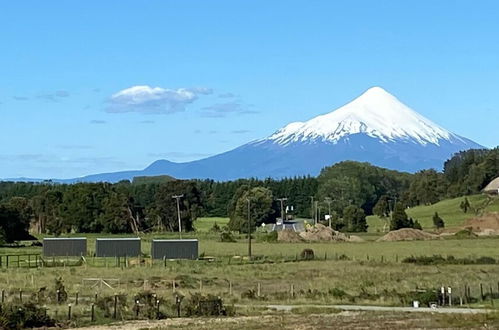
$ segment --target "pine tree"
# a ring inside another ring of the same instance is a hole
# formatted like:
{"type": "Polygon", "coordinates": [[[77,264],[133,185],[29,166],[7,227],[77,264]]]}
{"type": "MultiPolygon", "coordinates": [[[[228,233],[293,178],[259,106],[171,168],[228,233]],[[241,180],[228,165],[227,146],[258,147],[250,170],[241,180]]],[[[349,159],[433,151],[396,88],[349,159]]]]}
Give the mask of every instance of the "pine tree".
{"type": "Polygon", "coordinates": [[[467,212],[471,205],[470,204],[466,196],[465,199],[460,203],[460,207],[463,212],[466,213],[467,213],[467,212]]]}
{"type": "Polygon", "coordinates": [[[436,211],[433,217],[433,221],[434,227],[438,229],[443,228],[444,228],[445,224],[443,219],[438,215],[438,211],[437,213],[436,211]]]}
{"type": "Polygon", "coordinates": [[[394,210],[392,214],[392,217],[390,225],[390,230],[397,230],[403,228],[412,228],[410,221],[405,211],[405,207],[402,203],[398,202],[395,206],[394,210]]]}

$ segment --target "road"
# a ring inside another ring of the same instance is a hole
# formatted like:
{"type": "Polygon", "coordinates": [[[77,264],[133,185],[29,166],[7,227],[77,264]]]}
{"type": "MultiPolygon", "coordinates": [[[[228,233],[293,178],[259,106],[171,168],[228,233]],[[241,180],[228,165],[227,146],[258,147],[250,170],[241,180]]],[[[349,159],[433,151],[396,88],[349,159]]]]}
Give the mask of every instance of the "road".
{"type": "Polygon", "coordinates": [[[336,309],[346,311],[373,311],[396,312],[425,312],[436,313],[459,314],[476,314],[494,312],[498,310],[463,308],[449,308],[447,307],[432,309],[433,308],[423,307],[416,308],[408,307],[374,306],[352,305],[260,305],[265,308],[283,311],[290,311],[295,308],[315,308],[336,309]]]}

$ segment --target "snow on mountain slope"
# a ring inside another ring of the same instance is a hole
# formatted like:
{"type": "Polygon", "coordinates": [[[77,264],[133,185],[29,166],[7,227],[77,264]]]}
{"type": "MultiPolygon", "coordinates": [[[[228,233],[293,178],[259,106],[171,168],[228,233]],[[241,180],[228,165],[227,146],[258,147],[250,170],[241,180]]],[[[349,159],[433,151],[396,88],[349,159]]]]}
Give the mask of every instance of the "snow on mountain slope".
{"type": "Polygon", "coordinates": [[[456,135],[439,126],[411,109],[402,103],[395,97],[379,87],[373,87],[354,100],[342,107],[327,114],[318,116],[306,122],[293,122],[278,131],[265,140],[270,140],[282,145],[297,142],[314,142],[318,141],[336,143],[341,139],[352,134],[363,133],[371,137],[387,142],[399,139],[408,140],[424,145],[428,143],[439,145],[440,140],[461,139],[456,135]]]}

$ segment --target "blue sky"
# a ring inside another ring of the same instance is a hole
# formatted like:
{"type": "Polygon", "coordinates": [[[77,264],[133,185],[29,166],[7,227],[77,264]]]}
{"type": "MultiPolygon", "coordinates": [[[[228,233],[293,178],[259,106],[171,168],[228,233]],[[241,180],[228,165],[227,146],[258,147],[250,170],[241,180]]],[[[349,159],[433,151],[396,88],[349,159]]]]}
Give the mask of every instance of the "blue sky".
{"type": "Polygon", "coordinates": [[[291,121],[306,120],[339,107],[373,86],[382,86],[412,108],[449,130],[489,147],[498,145],[499,93],[499,1],[192,1],[177,1],[3,1],[0,7],[0,177],[67,178],[101,172],[143,168],[156,159],[187,161],[226,151],[252,140],[264,137],[291,121]]]}

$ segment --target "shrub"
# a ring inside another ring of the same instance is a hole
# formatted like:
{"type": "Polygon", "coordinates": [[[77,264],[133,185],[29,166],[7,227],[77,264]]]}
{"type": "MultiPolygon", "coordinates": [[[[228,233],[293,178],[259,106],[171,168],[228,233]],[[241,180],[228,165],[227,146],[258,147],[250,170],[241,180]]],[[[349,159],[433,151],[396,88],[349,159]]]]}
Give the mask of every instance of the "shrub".
{"type": "Polygon", "coordinates": [[[308,248],[302,251],[300,255],[301,257],[301,259],[308,260],[313,260],[314,258],[314,251],[312,249],[308,249],[308,248]]]}
{"type": "MultiPolygon", "coordinates": [[[[98,298],[96,302],[96,306],[101,309],[106,317],[111,317],[114,312],[114,307],[115,295],[111,296],[103,296],[98,298]]],[[[118,315],[119,315],[128,310],[127,300],[127,296],[123,294],[119,294],[121,295],[116,295],[117,299],[117,311],[118,315]]]]}
{"type": "Polygon", "coordinates": [[[217,226],[219,225],[215,222],[210,230],[210,232],[217,233],[219,233],[221,230],[220,226],[217,226]]]}
{"type": "Polygon", "coordinates": [[[165,314],[158,310],[158,303],[162,306],[165,302],[163,298],[158,297],[155,293],[148,291],[142,291],[134,296],[134,301],[138,301],[144,307],[141,307],[141,311],[143,315],[150,319],[164,319],[167,317],[165,314]]]}
{"type": "Polygon", "coordinates": [[[331,294],[334,298],[338,298],[338,299],[342,300],[349,295],[343,290],[335,287],[335,288],[329,290],[329,294],[331,294]]]}
{"type": "Polygon", "coordinates": [[[27,303],[20,305],[3,305],[0,311],[0,328],[8,330],[13,329],[37,328],[44,327],[53,327],[56,325],[56,321],[48,316],[45,309],[39,307],[32,303],[27,303]]]}
{"type": "Polygon", "coordinates": [[[223,242],[236,242],[236,240],[233,235],[231,231],[227,228],[229,227],[224,227],[221,233],[220,234],[220,241],[223,242]]]}
{"type": "Polygon", "coordinates": [[[224,306],[223,301],[219,296],[209,295],[211,294],[205,296],[199,293],[193,293],[187,301],[184,309],[187,317],[196,316],[219,316],[234,315],[234,309],[231,307],[224,306]]]}
{"type": "Polygon", "coordinates": [[[272,231],[268,233],[264,233],[257,236],[257,241],[261,242],[265,242],[270,243],[277,242],[278,238],[278,234],[277,231],[272,231]]]}

